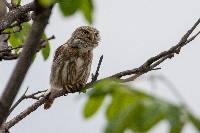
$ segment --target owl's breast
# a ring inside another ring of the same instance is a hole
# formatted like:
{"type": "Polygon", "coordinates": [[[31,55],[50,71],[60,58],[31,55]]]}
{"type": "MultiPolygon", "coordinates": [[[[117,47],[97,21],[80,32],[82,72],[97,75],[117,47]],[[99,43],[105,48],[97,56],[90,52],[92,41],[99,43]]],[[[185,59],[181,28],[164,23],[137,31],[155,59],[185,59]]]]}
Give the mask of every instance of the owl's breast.
{"type": "Polygon", "coordinates": [[[81,71],[82,68],[84,64],[84,60],[80,57],[78,57],[76,61],[76,67],[77,71],[81,71]]]}
{"type": "Polygon", "coordinates": [[[85,63],[84,59],[80,57],[76,58],[74,58],[64,63],[64,65],[62,71],[62,81],[63,85],[69,84],[73,84],[71,85],[78,83],[83,77],[84,79],[83,75],[84,71],[85,63]]]}

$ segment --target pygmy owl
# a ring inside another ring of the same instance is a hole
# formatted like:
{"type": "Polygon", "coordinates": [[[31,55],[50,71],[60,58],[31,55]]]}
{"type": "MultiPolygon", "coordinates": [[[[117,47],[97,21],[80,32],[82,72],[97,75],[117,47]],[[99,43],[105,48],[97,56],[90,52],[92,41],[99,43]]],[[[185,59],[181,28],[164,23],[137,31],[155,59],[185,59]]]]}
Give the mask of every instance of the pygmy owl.
{"type": "Polygon", "coordinates": [[[53,98],[58,91],[62,89],[64,89],[68,92],[74,92],[81,88],[82,87],[84,87],[90,74],[92,60],[93,54],[93,49],[98,46],[99,40],[100,40],[99,31],[96,29],[92,27],[88,26],[82,26],[78,28],[72,33],[72,34],[71,38],[64,44],[57,48],[57,49],[55,53],[51,70],[50,79],[50,91],[48,99],[45,103],[44,105],[44,109],[46,109],[50,108],[53,102],[54,98],[53,98]]]}

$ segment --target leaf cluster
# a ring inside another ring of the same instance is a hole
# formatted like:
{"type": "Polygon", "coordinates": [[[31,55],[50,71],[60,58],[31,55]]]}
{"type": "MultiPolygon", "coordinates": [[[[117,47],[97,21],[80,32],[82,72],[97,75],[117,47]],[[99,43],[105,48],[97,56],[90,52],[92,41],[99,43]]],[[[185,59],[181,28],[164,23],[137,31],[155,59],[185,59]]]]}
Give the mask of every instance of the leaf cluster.
{"type": "MultiPolygon", "coordinates": [[[[8,40],[11,47],[17,49],[14,49],[14,51],[17,55],[20,51],[20,48],[17,48],[18,47],[22,46],[22,48],[25,41],[26,40],[31,27],[31,23],[25,22],[26,23],[22,23],[20,26],[16,26],[11,28],[6,29],[5,32],[11,33],[9,34],[9,38],[8,40]]],[[[47,40],[47,45],[46,43],[45,48],[42,49],[41,52],[44,60],[47,60],[49,56],[50,52],[50,45],[48,41],[47,40]]],[[[42,40],[46,40],[47,38],[46,34],[44,33],[43,32],[42,40]]]]}
{"type": "Polygon", "coordinates": [[[84,107],[83,114],[85,118],[90,118],[95,115],[105,101],[106,97],[110,97],[111,99],[109,103],[106,107],[105,115],[107,120],[107,125],[105,129],[105,133],[122,133],[127,130],[131,130],[133,132],[143,133],[147,132],[162,121],[168,122],[169,126],[168,133],[181,133],[182,130],[186,123],[192,123],[197,130],[200,131],[200,120],[189,111],[185,107],[173,104],[155,96],[150,95],[135,88],[115,82],[115,81],[104,80],[96,84],[89,94],[88,99],[84,107]]]}
{"type": "Polygon", "coordinates": [[[70,16],[74,14],[78,11],[80,11],[84,16],[87,21],[91,24],[93,19],[93,9],[94,9],[93,5],[93,1],[91,0],[38,0],[38,1],[42,6],[47,7],[53,4],[54,3],[58,3],[59,6],[61,11],[64,16],[70,16]]]}

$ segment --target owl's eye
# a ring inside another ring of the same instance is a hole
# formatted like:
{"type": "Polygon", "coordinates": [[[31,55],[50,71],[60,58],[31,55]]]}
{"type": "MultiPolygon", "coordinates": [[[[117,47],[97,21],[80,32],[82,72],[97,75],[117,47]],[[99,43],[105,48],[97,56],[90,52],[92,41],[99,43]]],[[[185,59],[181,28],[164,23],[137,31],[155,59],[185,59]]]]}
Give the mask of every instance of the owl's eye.
{"type": "Polygon", "coordinates": [[[87,48],[87,44],[84,44],[83,47],[86,48],[87,48]]]}
{"type": "Polygon", "coordinates": [[[88,33],[89,35],[89,31],[84,30],[83,33],[87,35],[88,33]]]}
{"type": "Polygon", "coordinates": [[[96,32],[95,35],[97,38],[99,35],[99,33],[96,32]]]}

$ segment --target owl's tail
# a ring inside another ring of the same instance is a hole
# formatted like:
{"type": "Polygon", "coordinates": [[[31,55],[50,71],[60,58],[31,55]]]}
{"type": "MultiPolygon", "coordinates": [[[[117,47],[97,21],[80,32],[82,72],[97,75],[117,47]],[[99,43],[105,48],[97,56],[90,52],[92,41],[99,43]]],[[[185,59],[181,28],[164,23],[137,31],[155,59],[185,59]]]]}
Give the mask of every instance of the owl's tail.
{"type": "Polygon", "coordinates": [[[52,98],[48,97],[47,101],[45,101],[44,106],[45,111],[46,110],[50,108],[52,105],[54,100],[52,98]]]}
{"type": "Polygon", "coordinates": [[[50,88],[52,89],[48,89],[46,93],[45,92],[46,100],[44,104],[44,109],[46,110],[50,108],[52,106],[55,96],[58,92],[58,90],[56,89],[50,88]]]}

